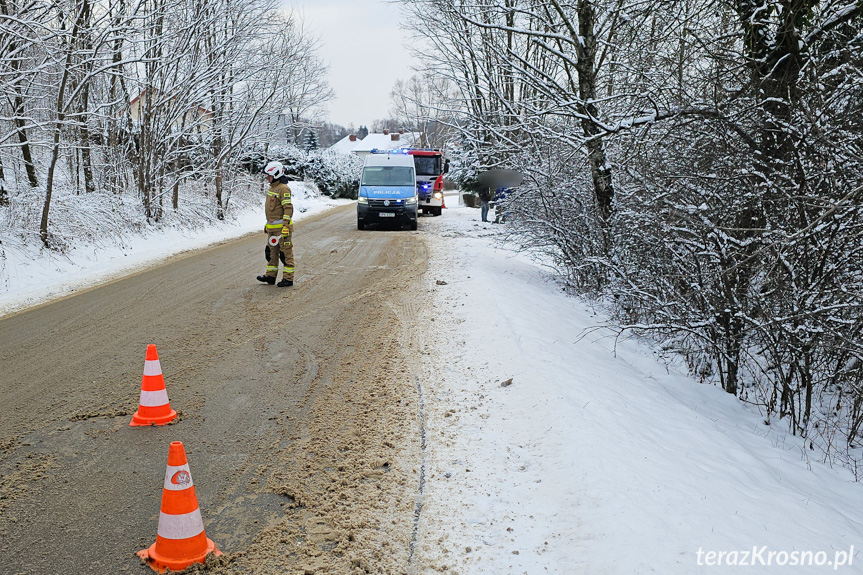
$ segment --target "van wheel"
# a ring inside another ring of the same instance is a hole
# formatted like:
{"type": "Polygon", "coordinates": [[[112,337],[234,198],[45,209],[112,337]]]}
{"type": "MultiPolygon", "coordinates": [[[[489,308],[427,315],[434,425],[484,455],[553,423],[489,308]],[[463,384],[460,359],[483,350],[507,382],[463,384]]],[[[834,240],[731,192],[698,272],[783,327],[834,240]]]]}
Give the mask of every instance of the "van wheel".
{"type": "Polygon", "coordinates": [[[412,231],[416,231],[418,229],[418,225],[416,220],[410,222],[410,228],[412,231]]]}
{"type": "Polygon", "coordinates": [[[437,208],[433,208],[432,215],[435,216],[440,216],[442,212],[442,208],[440,207],[435,207],[437,208]]]}
{"type": "Polygon", "coordinates": [[[358,219],[357,222],[357,229],[360,230],[364,230],[365,226],[364,222],[363,221],[358,219]]]}

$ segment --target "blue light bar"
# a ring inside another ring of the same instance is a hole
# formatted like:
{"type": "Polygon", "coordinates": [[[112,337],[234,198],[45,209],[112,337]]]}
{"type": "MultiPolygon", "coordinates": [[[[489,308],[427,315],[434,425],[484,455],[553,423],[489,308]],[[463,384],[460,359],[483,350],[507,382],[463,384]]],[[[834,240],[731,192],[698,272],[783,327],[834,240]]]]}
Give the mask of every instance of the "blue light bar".
{"type": "Polygon", "coordinates": [[[407,148],[395,149],[387,150],[375,148],[370,150],[369,154],[409,154],[409,149],[407,148]]]}

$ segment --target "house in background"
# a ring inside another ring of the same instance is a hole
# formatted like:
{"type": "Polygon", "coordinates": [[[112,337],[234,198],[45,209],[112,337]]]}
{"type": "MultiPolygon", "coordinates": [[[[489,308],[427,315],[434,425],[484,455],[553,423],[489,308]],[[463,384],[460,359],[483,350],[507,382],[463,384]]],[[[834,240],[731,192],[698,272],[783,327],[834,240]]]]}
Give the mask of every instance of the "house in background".
{"type": "Polygon", "coordinates": [[[355,135],[350,135],[344,138],[329,148],[331,150],[346,154],[351,153],[358,156],[363,157],[369,154],[373,149],[388,150],[411,147],[420,140],[421,134],[417,132],[407,132],[403,130],[394,131],[384,130],[383,133],[371,133],[361,140],[355,135]]]}
{"type": "MultiPolygon", "coordinates": [[[[201,106],[194,106],[182,113],[178,113],[171,123],[172,129],[176,131],[189,130],[199,133],[208,131],[212,126],[213,116],[213,112],[201,106]]],[[[143,91],[136,97],[130,101],[129,107],[129,111],[131,119],[134,124],[140,123],[143,109],[151,95],[159,96],[159,92],[152,89],[143,91]]],[[[154,103],[160,98],[154,97],[154,103]]],[[[170,104],[172,99],[167,102],[170,104]]]]}

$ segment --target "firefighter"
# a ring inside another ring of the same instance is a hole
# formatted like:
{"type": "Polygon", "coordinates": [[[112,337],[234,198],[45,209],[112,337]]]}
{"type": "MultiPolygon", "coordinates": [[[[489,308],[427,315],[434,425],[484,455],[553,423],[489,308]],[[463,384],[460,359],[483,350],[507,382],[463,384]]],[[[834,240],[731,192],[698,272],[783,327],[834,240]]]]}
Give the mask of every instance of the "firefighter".
{"type": "Polygon", "coordinates": [[[291,191],[287,184],[284,167],[280,162],[272,161],[264,167],[264,172],[270,185],[265,205],[265,212],[267,221],[264,230],[268,237],[268,244],[270,256],[265,275],[257,276],[257,280],[271,285],[275,284],[279,287],[288,287],[293,285],[294,271],[294,261],[292,241],[293,225],[292,221],[293,209],[291,201],[291,191]],[[276,284],[279,266],[280,252],[283,256],[282,261],[284,265],[282,279],[276,284]]]}

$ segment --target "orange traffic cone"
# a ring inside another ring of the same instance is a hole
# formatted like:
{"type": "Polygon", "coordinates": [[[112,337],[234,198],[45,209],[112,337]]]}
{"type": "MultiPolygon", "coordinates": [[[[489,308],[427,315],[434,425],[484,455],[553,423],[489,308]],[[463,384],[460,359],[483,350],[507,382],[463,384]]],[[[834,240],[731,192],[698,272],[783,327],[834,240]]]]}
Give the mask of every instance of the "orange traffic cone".
{"type": "Polygon", "coordinates": [[[151,568],[161,573],[168,569],[175,571],[181,571],[193,563],[204,563],[208,554],[223,555],[206,536],[183,444],[179,441],[175,441],[170,444],[162,497],[156,542],[147,549],[137,552],[138,556],[149,564],[151,568]]]}
{"type": "Polygon", "coordinates": [[[167,424],[178,415],[170,406],[157,352],[155,345],[151,344],[147,348],[138,410],[133,416],[130,426],[146,426],[167,424]]]}

